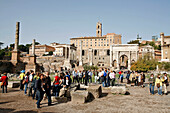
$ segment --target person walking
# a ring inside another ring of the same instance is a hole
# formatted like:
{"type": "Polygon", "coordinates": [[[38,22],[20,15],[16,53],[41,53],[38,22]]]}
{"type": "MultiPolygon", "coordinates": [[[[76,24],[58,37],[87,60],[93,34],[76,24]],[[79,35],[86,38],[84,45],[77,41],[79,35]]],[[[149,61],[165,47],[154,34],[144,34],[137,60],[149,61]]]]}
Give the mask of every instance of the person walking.
{"type": "Polygon", "coordinates": [[[164,90],[164,94],[167,95],[168,94],[167,91],[167,86],[169,86],[169,78],[165,72],[163,78],[164,90]]]}
{"type": "Polygon", "coordinates": [[[139,80],[138,82],[139,75],[137,71],[135,73],[135,86],[138,86],[139,84],[139,80]]]}
{"type": "Polygon", "coordinates": [[[0,80],[2,83],[1,82],[2,93],[5,93],[3,92],[7,93],[7,88],[8,82],[8,78],[6,73],[4,73],[2,77],[1,76],[0,80]],[[5,92],[4,90],[5,88],[5,92]]]}
{"type": "Polygon", "coordinates": [[[38,72],[37,72],[35,76],[33,78],[33,85],[34,83],[33,88],[34,92],[32,96],[33,100],[35,97],[35,95],[37,100],[36,91],[37,91],[36,84],[41,74],[38,72]]]}
{"type": "Polygon", "coordinates": [[[37,94],[36,92],[37,96],[37,100],[36,105],[37,103],[37,108],[40,108],[40,102],[42,101],[44,93],[43,82],[44,76],[45,75],[41,74],[39,79],[38,79],[36,84],[37,94]]]}
{"type": "Polygon", "coordinates": [[[19,74],[20,82],[20,91],[22,91],[24,87],[23,81],[25,76],[25,70],[22,70],[20,76],[19,74]]]}
{"type": "Polygon", "coordinates": [[[29,77],[30,73],[28,72],[27,72],[24,78],[23,82],[25,89],[24,94],[27,95],[27,90],[29,81],[29,77]]]}
{"type": "Polygon", "coordinates": [[[149,87],[150,95],[154,95],[154,89],[155,81],[154,74],[151,74],[148,80],[149,82],[149,87]]]}
{"type": "Polygon", "coordinates": [[[49,72],[46,72],[45,77],[46,75],[45,80],[45,85],[44,86],[45,92],[48,98],[48,106],[52,105],[51,104],[51,79],[49,75],[49,72]]]}
{"type": "Polygon", "coordinates": [[[162,95],[162,81],[163,81],[160,76],[160,74],[158,74],[156,79],[155,82],[155,86],[157,87],[158,91],[158,95],[162,95]]]}

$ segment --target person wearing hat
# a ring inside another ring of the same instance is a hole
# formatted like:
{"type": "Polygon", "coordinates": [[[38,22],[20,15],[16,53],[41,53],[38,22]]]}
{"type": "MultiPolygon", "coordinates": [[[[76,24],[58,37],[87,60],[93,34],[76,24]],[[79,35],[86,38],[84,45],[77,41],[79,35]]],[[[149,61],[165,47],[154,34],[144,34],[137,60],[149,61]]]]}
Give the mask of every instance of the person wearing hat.
{"type": "Polygon", "coordinates": [[[19,75],[20,81],[20,91],[23,90],[24,86],[23,82],[25,75],[25,70],[22,70],[20,76],[19,75]]]}
{"type": "Polygon", "coordinates": [[[1,81],[2,81],[1,85],[2,91],[3,94],[4,92],[4,87],[5,89],[5,93],[7,93],[7,88],[8,82],[8,78],[6,73],[4,73],[0,80],[1,81]]]}

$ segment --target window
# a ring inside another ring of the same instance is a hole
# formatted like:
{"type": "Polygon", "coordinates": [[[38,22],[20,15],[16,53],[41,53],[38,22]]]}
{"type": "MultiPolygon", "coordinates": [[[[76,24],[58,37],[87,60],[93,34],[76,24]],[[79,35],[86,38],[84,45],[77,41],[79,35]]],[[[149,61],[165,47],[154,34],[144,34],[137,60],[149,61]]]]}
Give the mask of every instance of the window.
{"type": "Polygon", "coordinates": [[[94,50],[94,56],[98,55],[97,54],[97,50],[94,50]]]}
{"type": "Polygon", "coordinates": [[[86,55],[85,54],[85,51],[83,49],[82,51],[82,56],[86,55]]]}
{"type": "Polygon", "coordinates": [[[110,39],[110,43],[112,40],[113,39],[110,39]]]}
{"type": "Polygon", "coordinates": [[[97,39],[94,40],[97,41],[97,39]]]}

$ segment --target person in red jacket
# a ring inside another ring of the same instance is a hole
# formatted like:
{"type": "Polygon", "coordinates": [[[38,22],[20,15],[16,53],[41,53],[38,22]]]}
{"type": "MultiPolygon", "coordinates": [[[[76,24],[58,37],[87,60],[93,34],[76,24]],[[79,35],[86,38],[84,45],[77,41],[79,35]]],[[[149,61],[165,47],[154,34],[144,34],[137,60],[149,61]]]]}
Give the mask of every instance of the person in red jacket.
{"type": "Polygon", "coordinates": [[[5,93],[7,93],[7,88],[8,82],[8,78],[6,73],[4,73],[0,80],[2,83],[1,82],[2,93],[4,93],[4,87],[5,89],[5,93]]]}

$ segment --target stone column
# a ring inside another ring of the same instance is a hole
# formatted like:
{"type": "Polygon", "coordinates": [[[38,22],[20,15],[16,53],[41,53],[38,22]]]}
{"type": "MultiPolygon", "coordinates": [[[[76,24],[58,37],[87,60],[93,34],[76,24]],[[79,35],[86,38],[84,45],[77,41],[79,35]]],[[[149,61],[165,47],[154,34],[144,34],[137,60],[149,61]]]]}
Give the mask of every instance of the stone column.
{"type": "Polygon", "coordinates": [[[131,64],[131,51],[129,51],[129,55],[128,62],[128,70],[130,70],[131,64]]]}
{"type": "Polygon", "coordinates": [[[136,62],[138,59],[138,51],[136,51],[136,62]]]}
{"type": "Polygon", "coordinates": [[[119,51],[117,51],[117,68],[119,71],[119,51]]]}
{"type": "Polygon", "coordinates": [[[67,45],[65,48],[65,59],[67,59],[67,45]]]}
{"type": "Polygon", "coordinates": [[[82,66],[83,65],[82,60],[82,40],[80,40],[80,52],[79,65],[82,66]]]}
{"type": "Polygon", "coordinates": [[[114,47],[110,46],[110,67],[112,67],[113,57],[113,48],[114,47]]]}
{"type": "Polygon", "coordinates": [[[162,33],[164,32],[160,33],[161,43],[161,60],[164,59],[163,52],[164,40],[164,33],[162,33]]]}
{"type": "Polygon", "coordinates": [[[14,51],[18,51],[19,39],[19,34],[20,22],[16,22],[16,29],[15,40],[15,44],[14,51]]]}
{"type": "Polygon", "coordinates": [[[90,61],[90,66],[94,65],[93,64],[93,52],[92,48],[89,49],[90,61]]]}
{"type": "Polygon", "coordinates": [[[34,57],[35,53],[35,39],[33,39],[32,48],[32,54],[34,57]]]}
{"type": "Polygon", "coordinates": [[[68,58],[70,62],[71,53],[70,44],[69,47],[69,53],[68,56],[69,54],[68,58]]]}

